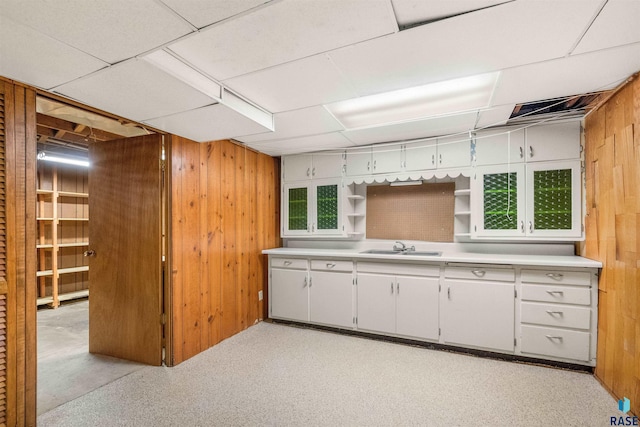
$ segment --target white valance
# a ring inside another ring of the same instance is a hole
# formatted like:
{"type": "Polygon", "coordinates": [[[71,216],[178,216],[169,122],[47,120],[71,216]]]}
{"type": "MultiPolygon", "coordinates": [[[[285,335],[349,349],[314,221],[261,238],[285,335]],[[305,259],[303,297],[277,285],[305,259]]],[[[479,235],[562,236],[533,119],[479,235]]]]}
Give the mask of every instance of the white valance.
{"type": "Polygon", "coordinates": [[[444,178],[454,179],[460,176],[471,177],[472,172],[472,168],[465,168],[461,169],[440,169],[428,170],[391,174],[368,175],[360,176],[346,176],[343,179],[346,184],[368,184],[403,181],[413,181],[422,180],[426,181],[436,179],[446,179],[444,178]]]}

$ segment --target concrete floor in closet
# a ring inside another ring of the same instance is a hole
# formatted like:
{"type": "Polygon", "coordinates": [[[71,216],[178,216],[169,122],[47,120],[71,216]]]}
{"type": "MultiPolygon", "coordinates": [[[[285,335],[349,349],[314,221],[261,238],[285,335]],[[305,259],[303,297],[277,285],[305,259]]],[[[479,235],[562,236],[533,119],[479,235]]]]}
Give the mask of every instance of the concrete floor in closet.
{"type": "Polygon", "coordinates": [[[56,309],[40,308],[37,314],[37,349],[38,355],[37,388],[37,413],[40,415],[56,407],[86,394],[124,376],[143,368],[145,365],[105,356],[90,354],[88,350],[89,310],[88,299],[66,303],[56,309]]]}

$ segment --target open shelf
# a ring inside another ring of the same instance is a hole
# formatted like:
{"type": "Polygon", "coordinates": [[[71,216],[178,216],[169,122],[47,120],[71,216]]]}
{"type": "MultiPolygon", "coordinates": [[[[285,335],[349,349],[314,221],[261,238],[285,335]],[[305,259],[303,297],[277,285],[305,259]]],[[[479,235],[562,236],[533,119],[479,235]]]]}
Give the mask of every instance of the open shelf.
{"type": "Polygon", "coordinates": [[[86,193],[72,192],[62,191],[58,191],[58,196],[61,197],[83,198],[87,198],[90,196],[86,193]]]}
{"type": "Polygon", "coordinates": [[[360,195],[349,195],[348,194],[347,199],[352,200],[364,200],[365,198],[364,196],[360,195]]]}
{"type": "Polygon", "coordinates": [[[36,271],[38,304],[48,304],[55,309],[64,300],[76,298],[80,295],[88,295],[88,274],[74,274],[90,271],[81,254],[88,245],[88,192],[88,172],[84,169],[76,169],[69,167],[59,168],[54,165],[38,161],[38,174],[37,221],[38,235],[36,241],[38,271],[36,271]]]}
{"type": "MultiPolygon", "coordinates": [[[[89,289],[82,290],[60,294],[57,301],[67,301],[69,300],[85,298],[89,296],[89,289]]],[[[38,306],[42,305],[53,304],[53,296],[46,296],[48,297],[37,298],[37,304],[38,306]]]]}
{"type": "Polygon", "coordinates": [[[469,189],[462,189],[458,190],[455,190],[454,192],[454,196],[470,196],[471,192],[471,190],[469,189]]]}

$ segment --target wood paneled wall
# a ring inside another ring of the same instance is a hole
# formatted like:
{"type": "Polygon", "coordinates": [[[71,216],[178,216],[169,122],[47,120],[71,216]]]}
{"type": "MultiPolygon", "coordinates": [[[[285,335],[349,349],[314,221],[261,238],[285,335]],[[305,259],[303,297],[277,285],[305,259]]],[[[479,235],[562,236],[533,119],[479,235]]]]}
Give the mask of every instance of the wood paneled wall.
{"type": "Polygon", "coordinates": [[[221,141],[199,144],[183,138],[172,136],[169,143],[171,199],[169,205],[170,229],[169,244],[171,276],[169,297],[173,313],[169,339],[173,354],[171,364],[178,364],[252,325],[266,316],[267,270],[266,257],[260,253],[262,249],[280,246],[279,227],[279,164],[277,159],[258,153],[229,141],[221,141]],[[264,301],[258,301],[258,291],[264,291],[264,301]]]}
{"type": "Polygon", "coordinates": [[[3,115],[5,163],[5,193],[3,202],[5,208],[6,252],[6,357],[0,359],[0,371],[5,377],[0,380],[5,385],[6,393],[4,405],[0,405],[0,412],[4,415],[7,425],[35,425],[36,417],[36,257],[35,249],[36,239],[35,215],[36,201],[36,115],[34,91],[0,78],[0,96],[3,100],[3,115]]]}
{"type": "Polygon", "coordinates": [[[640,415],[640,188],[640,88],[640,79],[635,78],[595,111],[587,116],[585,125],[586,171],[586,241],[582,250],[585,256],[603,262],[603,267],[599,282],[599,316],[596,376],[617,398],[628,397],[632,403],[632,412],[640,415]]]}

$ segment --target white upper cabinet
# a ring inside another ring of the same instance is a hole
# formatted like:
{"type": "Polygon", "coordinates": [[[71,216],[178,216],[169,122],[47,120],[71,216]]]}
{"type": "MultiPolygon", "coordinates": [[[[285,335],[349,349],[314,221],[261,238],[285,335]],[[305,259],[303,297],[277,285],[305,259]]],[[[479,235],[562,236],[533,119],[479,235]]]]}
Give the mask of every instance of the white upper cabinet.
{"type": "Polygon", "coordinates": [[[320,153],[314,153],[312,160],[312,178],[317,179],[342,177],[344,166],[344,152],[322,152],[320,153]]]}
{"type": "Polygon", "coordinates": [[[494,165],[512,163],[520,163],[525,161],[524,157],[525,153],[525,131],[522,129],[517,129],[513,131],[506,129],[479,130],[476,134],[476,166],[494,165]]]}
{"type": "Polygon", "coordinates": [[[346,175],[350,176],[367,175],[372,174],[372,152],[371,147],[364,148],[346,151],[346,175]]]}
{"type": "Polygon", "coordinates": [[[372,173],[377,174],[395,173],[402,170],[403,160],[403,146],[399,145],[377,145],[372,148],[372,173]]]}
{"type": "Polygon", "coordinates": [[[525,157],[527,162],[551,161],[555,160],[580,159],[580,123],[577,121],[568,122],[548,125],[532,126],[526,129],[526,138],[525,157]]]}
{"type": "Polygon", "coordinates": [[[458,136],[442,138],[438,138],[437,143],[437,168],[444,168],[467,167],[471,165],[471,140],[469,137],[463,136],[458,136]]]}
{"type": "Polygon", "coordinates": [[[436,140],[431,140],[427,141],[422,141],[414,143],[411,143],[404,145],[404,153],[405,157],[404,164],[404,169],[407,171],[411,171],[435,169],[438,166],[436,165],[437,149],[436,140]]]}
{"type": "Polygon", "coordinates": [[[344,160],[344,152],[321,152],[310,154],[301,154],[282,157],[283,175],[284,182],[291,182],[312,179],[341,177],[343,172],[344,160]]]}
{"type": "Polygon", "coordinates": [[[301,154],[297,155],[287,156],[282,158],[283,176],[284,181],[287,182],[311,179],[312,165],[312,154],[301,154]]]}

